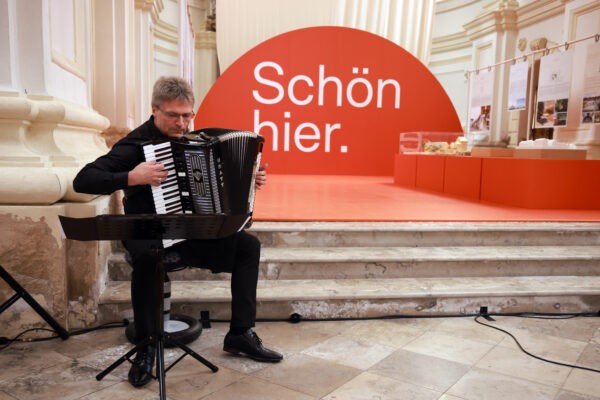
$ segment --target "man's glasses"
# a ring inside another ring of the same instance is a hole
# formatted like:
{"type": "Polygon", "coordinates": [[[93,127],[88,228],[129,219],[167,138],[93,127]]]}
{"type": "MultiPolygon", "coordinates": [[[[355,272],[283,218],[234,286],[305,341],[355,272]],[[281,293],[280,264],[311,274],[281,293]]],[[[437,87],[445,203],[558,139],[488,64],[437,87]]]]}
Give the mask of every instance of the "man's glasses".
{"type": "Polygon", "coordinates": [[[162,112],[165,116],[171,119],[176,119],[183,118],[184,120],[188,120],[194,117],[196,113],[192,112],[188,113],[183,113],[181,114],[169,111],[165,111],[157,107],[158,110],[162,112]]]}

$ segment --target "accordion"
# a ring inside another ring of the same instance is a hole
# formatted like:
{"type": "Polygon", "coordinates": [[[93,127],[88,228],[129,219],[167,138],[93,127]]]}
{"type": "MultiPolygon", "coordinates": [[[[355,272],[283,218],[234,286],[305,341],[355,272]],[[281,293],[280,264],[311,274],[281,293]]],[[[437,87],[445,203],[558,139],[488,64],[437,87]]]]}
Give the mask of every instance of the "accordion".
{"type": "MultiPolygon", "coordinates": [[[[231,219],[237,225],[234,229],[238,231],[250,225],[254,203],[256,174],[259,168],[264,138],[253,132],[218,128],[206,128],[186,134],[182,139],[142,144],[145,161],[155,161],[163,164],[168,172],[167,179],[159,186],[152,186],[152,196],[157,214],[184,214],[229,215],[240,217],[231,219]]],[[[163,239],[163,247],[166,248],[186,239],[163,239]]]]}

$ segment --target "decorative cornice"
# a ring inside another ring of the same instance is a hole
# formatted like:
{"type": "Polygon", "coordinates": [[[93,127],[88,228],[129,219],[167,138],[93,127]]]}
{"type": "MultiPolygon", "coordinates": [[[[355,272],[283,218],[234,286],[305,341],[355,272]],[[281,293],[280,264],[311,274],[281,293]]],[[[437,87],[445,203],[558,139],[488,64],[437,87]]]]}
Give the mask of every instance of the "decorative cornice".
{"type": "Polygon", "coordinates": [[[59,200],[88,201],[74,192],[70,183],[82,165],[106,152],[106,147],[96,134],[107,127],[109,123],[108,119],[87,107],[56,99],[52,96],[32,95],[15,92],[0,92],[0,130],[2,134],[0,141],[0,178],[3,183],[0,189],[0,204],[52,204],[59,200]]]}
{"type": "Polygon", "coordinates": [[[463,26],[469,39],[474,40],[488,34],[512,30],[517,30],[517,13],[515,8],[512,4],[503,3],[502,6],[506,8],[499,10],[495,10],[489,11],[481,15],[472,21],[463,26]]]}
{"type": "Polygon", "coordinates": [[[53,204],[60,200],[66,195],[68,188],[68,181],[63,175],[50,168],[35,168],[20,166],[3,166],[0,170],[0,177],[3,183],[0,189],[0,204],[21,205],[30,205],[34,204],[45,205],[53,204]]]}
{"type": "Polygon", "coordinates": [[[4,119],[27,120],[31,120],[35,119],[38,113],[38,108],[35,103],[26,98],[24,95],[14,92],[0,92],[0,120],[4,119]]]}
{"type": "Polygon", "coordinates": [[[468,65],[472,62],[472,54],[467,54],[469,55],[465,55],[454,57],[430,61],[427,66],[431,69],[443,67],[448,66],[453,66],[465,64],[468,65]]]}
{"type": "Polygon", "coordinates": [[[159,20],[159,15],[164,8],[163,0],[135,0],[135,8],[143,11],[151,13],[152,21],[155,22],[159,20]]]}
{"type": "Polygon", "coordinates": [[[101,131],[109,126],[109,120],[92,109],[46,96],[39,96],[29,95],[28,98],[33,104],[37,111],[32,122],[51,123],[74,126],[81,128],[89,128],[95,130],[101,131]]]}
{"type": "Polygon", "coordinates": [[[483,6],[483,8],[486,12],[490,11],[507,10],[514,10],[518,8],[520,3],[516,0],[495,0],[483,6]]]}
{"type": "Polygon", "coordinates": [[[463,8],[468,6],[473,3],[480,2],[480,0],[437,0],[435,6],[435,13],[441,13],[448,12],[463,8]]]}
{"type": "Polygon", "coordinates": [[[177,27],[171,24],[169,24],[161,20],[156,22],[154,32],[155,38],[163,39],[163,40],[174,43],[178,43],[179,37],[179,33],[177,27]]]}
{"type": "Polygon", "coordinates": [[[178,59],[179,55],[179,51],[174,49],[159,45],[160,44],[154,44],[154,49],[157,54],[160,54],[172,57],[174,59],[178,59]]]}
{"type": "Polygon", "coordinates": [[[517,9],[517,27],[520,29],[540,22],[564,13],[566,0],[537,0],[517,9]]]}
{"type": "Polygon", "coordinates": [[[434,38],[432,40],[431,54],[435,54],[463,49],[471,47],[471,41],[467,35],[465,31],[456,33],[440,37],[434,38]]]}
{"type": "MultiPolygon", "coordinates": [[[[458,50],[471,47],[471,41],[490,33],[519,29],[532,25],[564,13],[566,0],[537,0],[521,7],[513,0],[505,0],[497,2],[492,2],[486,5],[482,14],[463,26],[464,31],[448,35],[432,38],[432,54],[458,50]]],[[[473,1],[465,0],[445,0],[436,4],[436,13],[451,11],[470,5],[473,1]]]]}

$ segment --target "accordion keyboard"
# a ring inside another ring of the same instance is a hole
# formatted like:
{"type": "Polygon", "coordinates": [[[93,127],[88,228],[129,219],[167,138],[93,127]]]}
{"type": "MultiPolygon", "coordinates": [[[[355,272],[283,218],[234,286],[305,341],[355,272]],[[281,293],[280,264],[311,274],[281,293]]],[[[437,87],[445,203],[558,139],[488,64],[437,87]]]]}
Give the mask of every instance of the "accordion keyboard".
{"type": "MultiPolygon", "coordinates": [[[[168,173],[167,178],[160,186],[151,186],[152,194],[157,214],[179,214],[184,212],[181,201],[174,161],[171,150],[171,145],[168,141],[156,145],[148,146],[143,146],[145,161],[154,161],[163,164],[168,173]]],[[[169,247],[177,243],[183,241],[183,239],[163,239],[163,248],[169,247]]]]}
{"type": "Polygon", "coordinates": [[[156,212],[160,214],[165,214],[180,213],[184,211],[182,207],[177,179],[177,174],[171,150],[170,142],[166,142],[153,146],[144,146],[144,152],[146,161],[155,161],[163,164],[168,173],[167,178],[160,186],[152,186],[152,192],[155,204],[156,212]]]}

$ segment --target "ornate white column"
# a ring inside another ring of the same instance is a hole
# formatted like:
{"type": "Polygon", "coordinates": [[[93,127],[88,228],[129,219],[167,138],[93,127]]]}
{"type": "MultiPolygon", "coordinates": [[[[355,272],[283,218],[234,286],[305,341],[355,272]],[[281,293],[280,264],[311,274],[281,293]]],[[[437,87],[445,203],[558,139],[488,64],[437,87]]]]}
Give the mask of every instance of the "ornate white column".
{"type": "Polygon", "coordinates": [[[91,198],[74,193],[70,185],[73,177],[83,164],[106,150],[105,146],[97,137],[97,133],[108,125],[108,120],[89,107],[89,88],[87,84],[89,77],[88,54],[80,42],[86,42],[88,27],[75,22],[85,18],[85,3],[58,1],[50,3],[46,0],[33,0],[26,2],[11,0],[0,0],[0,18],[8,34],[0,39],[0,50],[7,60],[0,72],[0,175],[3,182],[0,188],[0,204],[51,204],[61,200],[79,200],[91,198]],[[65,15],[72,17],[73,25],[66,27],[57,26],[65,15]]]}
{"type": "Polygon", "coordinates": [[[189,0],[189,9],[195,35],[194,69],[194,73],[192,81],[196,102],[195,106],[197,109],[219,75],[219,68],[216,45],[215,18],[216,20],[215,2],[210,0],[189,0]]]}
{"type": "Polygon", "coordinates": [[[138,105],[135,110],[135,121],[139,123],[147,119],[151,110],[151,100],[152,86],[154,82],[154,25],[158,21],[159,15],[164,7],[162,0],[135,0],[134,24],[135,28],[133,38],[136,48],[133,65],[136,72],[134,85],[135,89],[134,96],[138,105]]]}
{"type": "Polygon", "coordinates": [[[133,96],[135,73],[133,66],[134,46],[132,41],[133,31],[134,0],[110,1],[100,1],[94,0],[92,4],[92,15],[94,27],[92,40],[94,55],[92,68],[93,72],[93,86],[92,97],[93,107],[110,120],[110,129],[114,131],[126,131],[134,128],[136,123],[134,115],[136,102],[133,96]]]}
{"type": "Polygon", "coordinates": [[[219,73],[216,45],[216,36],[215,32],[203,31],[196,34],[195,73],[193,82],[196,100],[196,108],[198,107],[218,77],[219,73]]]}
{"type": "MultiPolygon", "coordinates": [[[[108,126],[108,119],[91,108],[91,83],[90,0],[0,0],[0,57],[0,165],[0,224],[3,228],[4,239],[0,244],[0,259],[3,265],[56,320],[67,328],[94,322],[101,282],[101,271],[109,244],[89,243],[68,243],[61,235],[58,215],[91,216],[108,211],[110,203],[106,195],[84,204],[95,196],[76,194],[71,187],[72,179],[84,164],[107,150],[99,133],[108,126]]],[[[30,307],[19,301],[0,317],[0,324],[14,334],[41,322],[30,307]]],[[[0,297],[5,297],[5,287],[0,284],[0,297]]]]}

